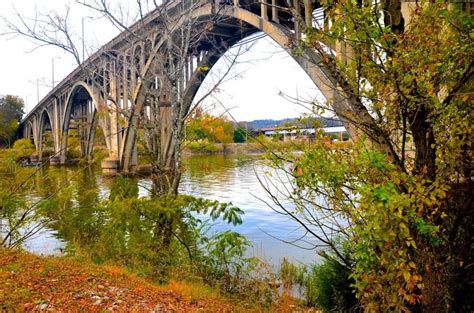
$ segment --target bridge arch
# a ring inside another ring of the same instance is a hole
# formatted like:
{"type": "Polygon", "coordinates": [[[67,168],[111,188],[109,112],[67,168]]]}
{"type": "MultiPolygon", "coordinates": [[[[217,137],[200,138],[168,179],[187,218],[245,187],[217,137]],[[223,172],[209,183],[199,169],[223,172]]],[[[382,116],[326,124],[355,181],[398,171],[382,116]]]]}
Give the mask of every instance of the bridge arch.
{"type": "Polygon", "coordinates": [[[44,108],[39,115],[38,128],[38,156],[41,161],[44,150],[43,152],[43,141],[45,133],[48,130],[52,131],[51,132],[52,137],[53,141],[53,148],[55,145],[55,137],[53,133],[54,131],[53,124],[53,120],[51,114],[51,112],[47,109],[49,108],[44,108]],[[46,128],[49,126],[49,129],[46,128]]]}
{"type": "MultiPolygon", "coordinates": [[[[301,67],[307,74],[319,89],[328,101],[334,100],[336,82],[330,78],[331,76],[323,68],[316,65],[321,61],[319,56],[310,49],[304,49],[302,57],[295,54],[290,50],[298,45],[294,41],[295,34],[283,25],[262,18],[258,15],[242,7],[230,6],[224,5],[222,10],[219,11],[219,15],[226,18],[232,18],[240,22],[244,22],[252,27],[252,31],[248,32],[245,37],[249,36],[260,31],[266,34],[284,49],[301,67]]],[[[166,38],[162,37],[158,39],[153,47],[153,51],[147,59],[142,62],[146,63],[141,70],[140,77],[147,77],[149,72],[152,67],[153,59],[157,56],[164,43],[166,38]]],[[[204,19],[207,17],[211,17],[215,14],[213,2],[196,9],[190,14],[190,18],[197,19],[204,19]]],[[[210,69],[218,60],[231,46],[244,38],[239,37],[229,39],[230,43],[227,50],[222,50],[220,54],[214,56],[207,62],[210,69]]],[[[137,84],[137,88],[135,91],[136,99],[144,99],[142,93],[144,88],[144,84],[137,84]]],[[[183,24],[186,20],[181,20],[177,27],[183,24]]],[[[207,72],[201,72],[205,76],[207,72]]]]}
{"type": "MultiPolygon", "coordinates": [[[[67,160],[68,139],[68,135],[71,125],[71,121],[74,108],[79,105],[84,115],[78,118],[85,119],[85,127],[80,131],[84,132],[81,135],[81,151],[84,157],[90,158],[92,154],[92,148],[95,134],[95,130],[98,124],[97,112],[102,112],[106,110],[103,104],[103,98],[97,89],[82,81],[78,81],[71,88],[66,99],[64,112],[62,121],[61,132],[60,161],[63,165],[67,160]]],[[[106,137],[107,136],[104,125],[100,125],[106,137]]]]}
{"type": "MultiPolygon", "coordinates": [[[[228,18],[232,18],[238,21],[244,22],[254,28],[245,35],[247,37],[257,32],[261,31],[271,38],[293,58],[310,78],[328,101],[334,103],[336,95],[335,91],[337,83],[329,77],[332,76],[323,68],[315,64],[321,63],[320,57],[312,49],[303,49],[303,55],[295,55],[291,49],[297,47],[297,42],[295,42],[295,34],[289,30],[286,26],[262,18],[258,15],[242,7],[230,6],[227,6],[218,13],[228,18]]],[[[195,76],[193,81],[189,81],[189,89],[186,96],[188,101],[192,101],[208,71],[195,76]]],[[[213,15],[213,4],[207,4],[194,12],[193,17],[200,18],[213,15]]],[[[209,57],[207,67],[212,68],[215,64],[227,51],[209,57]]],[[[232,45],[245,38],[239,38],[232,43],[232,45]]]]}
{"type": "MultiPolygon", "coordinates": [[[[243,22],[250,27],[245,36],[246,37],[260,31],[266,34],[285,50],[300,66],[315,84],[321,92],[328,102],[332,103],[333,107],[340,107],[335,112],[341,112],[346,100],[337,93],[337,83],[332,79],[330,74],[323,68],[316,65],[321,61],[319,55],[310,49],[303,49],[303,55],[297,56],[290,50],[297,46],[295,39],[295,34],[285,26],[271,21],[260,16],[243,7],[228,5],[222,5],[218,15],[228,19],[233,19],[239,22],[243,22]]],[[[136,138],[135,129],[138,123],[138,119],[133,115],[138,115],[143,109],[143,103],[146,95],[143,94],[146,88],[142,82],[138,82],[134,91],[135,107],[135,112],[129,120],[129,127],[125,130],[122,159],[123,170],[127,171],[136,138]]],[[[189,109],[196,93],[207,75],[211,71],[195,71],[191,76],[187,84],[185,92],[185,107],[189,109]]],[[[205,65],[211,69],[224,54],[235,44],[244,38],[238,36],[228,39],[228,49],[217,50],[210,54],[206,54],[200,65],[205,65]]],[[[153,51],[148,59],[144,61],[144,65],[141,70],[141,77],[149,77],[148,73],[152,67],[153,59],[159,56],[160,51],[165,42],[165,38],[158,37],[153,47],[153,51]]],[[[191,13],[189,18],[198,19],[203,19],[215,15],[215,3],[208,3],[196,9],[191,13]]],[[[352,126],[348,123],[344,123],[349,133],[355,133],[352,126]]],[[[181,25],[185,23],[185,20],[181,20],[177,25],[181,25]]],[[[343,122],[345,121],[344,116],[339,116],[343,122]]]]}
{"type": "Polygon", "coordinates": [[[23,137],[29,139],[33,141],[33,136],[32,123],[33,122],[29,121],[26,123],[25,124],[23,132],[23,137]]]}

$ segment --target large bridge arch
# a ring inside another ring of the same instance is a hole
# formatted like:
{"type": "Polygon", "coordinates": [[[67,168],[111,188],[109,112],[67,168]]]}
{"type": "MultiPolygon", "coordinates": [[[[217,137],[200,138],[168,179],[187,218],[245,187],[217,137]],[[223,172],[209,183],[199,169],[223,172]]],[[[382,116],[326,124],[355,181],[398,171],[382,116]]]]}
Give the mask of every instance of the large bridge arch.
{"type": "MultiPolygon", "coordinates": [[[[323,67],[317,66],[321,61],[319,55],[310,49],[304,49],[302,55],[295,55],[291,50],[298,45],[294,33],[284,25],[268,20],[245,8],[233,5],[221,5],[219,9],[219,15],[226,19],[233,19],[238,23],[243,22],[251,27],[245,38],[257,32],[263,32],[271,38],[287,52],[300,66],[315,84],[329,103],[334,107],[336,113],[343,122],[351,135],[357,132],[351,124],[347,122],[345,118],[346,114],[340,114],[347,111],[346,99],[337,92],[337,84],[323,67]]],[[[125,129],[122,158],[122,169],[128,171],[136,138],[135,130],[139,121],[138,116],[143,109],[145,96],[143,82],[138,82],[134,92],[135,105],[134,112],[130,117],[127,129],[125,129]]],[[[187,83],[185,94],[185,106],[188,110],[194,98],[209,71],[194,71],[187,83]]],[[[227,38],[228,48],[207,53],[199,65],[205,65],[211,69],[217,62],[234,44],[243,39],[243,37],[227,38]]],[[[216,14],[215,3],[208,3],[192,11],[189,17],[193,19],[205,19],[216,14]]],[[[149,58],[145,60],[140,77],[147,77],[152,65],[153,59],[158,56],[166,38],[161,38],[154,46],[149,58]]],[[[185,23],[185,20],[181,20],[176,24],[176,28],[185,23]]]]}
{"type": "Polygon", "coordinates": [[[34,141],[33,134],[33,128],[32,121],[28,121],[25,125],[23,131],[23,138],[25,138],[29,139],[33,142],[34,141]]]}
{"type": "MultiPolygon", "coordinates": [[[[106,109],[103,103],[103,97],[97,89],[82,81],[78,81],[71,88],[66,99],[64,112],[62,120],[61,132],[60,161],[63,165],[67,160],[68,139],[68,135],[71,125],[71,121],[74,107],[78,105],[85,106],[85,115],[86,125],[83,136],[85,136],[84,141],[84,145],[81,149],[83,154],[86,158],[90,158],[92,153],[92,147],[95,134],[95,130],[98,124],[97,112],[102,112],[106,109]]],[[[105,125],[100,125],[106,137],[107,135],[105,125]]]]}
{"type": "MultiPolygon", "coordinates": [[[[272,39],[294,59],[317,86],[328,101],[332,100],[334,97],[335,82],[330,79],[330,75],[321,67],[314,64],[320,64],[320,58],[310,49],[303,49],[303,55],[295,55],[292,50],[298,44],[295,40],[295,34],[284,25],[270,21],[242,7],[230,6],[226,6],[218,13],[228,18],[232,18],[240,22],[244,22],[253,27],[253,32],[246,34],[249,36],[260,31],[264,33],[272,39]]],[[[194,12],[193,17],[200,17],[211,16],[213,13],[213,4],[207,4],[194,12]]],[[[208,65],[213,66],[217,61],[226,51],[220,55],[217,55],[217,59],[208,65]]],[[[239,38],[233,43],[235,43],[244,38],[239,38]]]]}
{"type": "Polygon", "coordinates": [[[39,159],[41,161],[44,150],[43,152],[43,144],[44,136],[48,125],[52,135],[53,143],[53,147],[57,144],[54,142],[56,139],[53,133],[54,131],[53,123],[53,119],[51,113],[48,109],[49,108],[44,108],[39,115],[38,128],[38,151],[37,151],[39,159]]]}

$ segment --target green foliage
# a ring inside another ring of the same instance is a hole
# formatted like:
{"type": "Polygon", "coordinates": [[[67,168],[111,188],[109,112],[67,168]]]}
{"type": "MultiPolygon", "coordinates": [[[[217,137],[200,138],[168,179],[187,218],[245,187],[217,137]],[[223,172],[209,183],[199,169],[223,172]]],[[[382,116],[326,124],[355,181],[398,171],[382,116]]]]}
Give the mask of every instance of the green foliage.
{"type": "MultiPolygon", "coordinates": [[[[358,221],[344,231],[348,236],[348,243],[354,263],[351,269],[351,276],[354,281],[354,288],[364,300],[367,307],[371,304],[381,307],[402,309],[408,303],[415,303],[423,286],[420,266],[416,264],[418,244],[433,246],[445,241],[443,234],[439,230],[439,226],[433,224],[433,219],[447,191],[446,186],[434,186],[399,172],[381,152],[367,150],[361,142],[350,150],[329,150],[320,140],[296,162],[295,183],[302,195],[312,198],[321,192],[327,195],[330,211],[351,221],[358,221]],[[421,213],[429,206],[431,214],[423,218],[421,213]],[[347,197],[348,188],[356,196],[347,197]]],[[[318,211],[319,207],[314,207],[310,210],[318,211]]]]}
{"type": "Polygon", "coordinates": [[[217,151],[217,149],[215,145],[206,139],[203,140],[193,141],[188,144],[188,146],[191,151],[203,153],[213,153],[217,151]]]}
{"type": "Polygon", "coordinates": [[[205,274],[206,272],[205,279],[210,282],[219,282],[227,292],[235,292],[237,287],[239,289],[239,282],[242,278],[242,273],[248,265],[251,259],[244,258],[245,249],[250,246],[249,242],[244,236],[232,231],[224,231],[204,240],[206,244],[205,249],[206,252],[203,258],[203,262],[204,268],[200,270],[205,274]]]}
{"type": "Polygon", "coordinates": [[[242,143],[246,141],[246,135],[245,130],[244,130],[239,127],[238,127],[234,129],[233,136],[233,142],[238,143],[242,143]]]}
{"type": "Polygon", "coordinates": [[[9,147],[15,137],[19,124],[23,115],[24,103],[22,99],[16,96],[8,95],[0,98],[0,140],[9,147]]]}
{"type": "Polygon", "coordinates": [[[47,211],[61,204],[60,200],[65,197],[64,193],[65,189],[49,190],[45,196],[39,198],[31,197],[31,190],[37,187],[37,183],[43,179],[41,171],[35,168],[21,166],[18,160],[23,157],[31,155],[33,148],[29,139],[21,139],[14,143],[14,148],[1,150],[0,167],[0,246],[19,247],[29,238],[49,224],[49,220],[45,218],[43,214],[47,211]]]}
{"type": "Polygon", "coordinates": [[[76,129],[70,129],[68,135],[68,144],[67,155],[67,159],[78,159],[82,157],[81,152],[81,144],[80,137],[78,134],[76,129]]]}
{"type": "Polygon", "coordinates": [[[316,307],[320,309],[324,312],[330,312],[334,311],[343,312],[353,311],[356,307],[358,303],[354,291],[352,287],[353,281],[350,277],[351,272],[349,268],[342,264],[332,257],[326,256],[320,264],[308,265],[296,265],[284,259],[281,265],[280,271],[280,275],[285,285],[285,288],[290,289],[294,286],[298,287],[300,293],[303,297],[307,306],[316,307]]]}
{"type": "MultiPolygon", "coordinates": [[[[348,103],[347,111],[341,112],[363,134],[351,149],[335,149],[324,144],[324,138],[316,137],[316,143],[301,156],[292,157],[295,191],[291,196],[298,209],[295,214],[309,226],[321,226],[319,216],[330,216],[347,221],[347,226],[335,225],[326,235],[338,232],[346,236],[353,261],[350,271],[356,293],[366,311],[470,311],[474,306],[473,288],[466,282],[473,280],[472,257],[474,212],[472,208],[472,181],[472,81],[474,48],[472,33],[474,19],[456,6],[443,3],[415,5],[410,21],[402,31],[397,25],[383,25],[382,20],[396,21],[396,6],[347,1],[324,1],[323,6],[332,27],[319,31],[308,31],[303,41],[301,50],[311,48],[321,55],[322,64],[337,80],[348,103]],[[343,59],[328,54],[321,42],[342,47],[343,59]],[[366,120],[360,112],[366,112],[369,116],[366,120]]],[[[326,242],[328,248],[336,249],[326,242]]]]}
{"type": "Polygon", "coordinates": [[[30,139],[20,139],[16,140],[12,148],[10,149],[5,149],[2,151],[3,157],[4,157],[9,160],[14,161],[18,161],[22,159],[23,158],[27,158],[34,154],[35,150],[35,148],[30,139]]]}
{"type": "Polygon", "coordinates": [[[186,195],[165,194],[153,197],[139,197],[136,180],[119,176],[114,182],[108,199],[101,201],[88,190],[88,186],[73,185],[73,197],[79,206],[65,205],[65,211],[50,209],[49,214],[57,221],[55,226],[68,243],[66,250],[70,253],[87,255],[96,262],[110,262],[124,266],[137,273],[154,279],[163,283],[178,270],[180,279],[195,279],[202,280],[211,285],[219,287],[226,292],[248,294],[250,288],[245,288],[251,279],[251,273],[257,264],[256,260],[244,257],[245,251],[250,244],[246,238],[236,232],[228,231],[212,234],[208,231],[208,220],[237,225],[241,224],[243,211],[229,203],[224,203],[186,195]]]}

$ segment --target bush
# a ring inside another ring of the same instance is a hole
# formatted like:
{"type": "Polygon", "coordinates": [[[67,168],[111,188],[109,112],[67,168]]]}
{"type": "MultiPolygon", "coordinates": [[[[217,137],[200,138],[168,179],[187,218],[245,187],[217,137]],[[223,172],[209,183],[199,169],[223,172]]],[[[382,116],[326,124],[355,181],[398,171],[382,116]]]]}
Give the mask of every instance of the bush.
{"type": "Polygon", "coordinates": [[[238,143],[242,143],[246,141],[246,137],[245,130],[244,130],[240,128],[235,128],[233,134],[233,142],[238,143]]]}
{"type": "Polygon", "coordinates": [[[104,147],[100,147],[94,147],[93,152],[93,158],[94,162],[98,163],[98,164],[108,156],[108,152],[106,148],[104,147]]]}
{"type": "Polygon", "coordinates": [[[295,265],[284,259],[281,265],[280,274],[285,289],[290,289],[294,286],[298,287],[301,294],[304,298],[306,305],[319,308],[324,312],[340,311],[341,312],[354,311],[357,307],[358,302],[355,296],[355,292],[351,286],[354,282],[350,277],[350,269],[333,258],[325,255],[322,263],[309,266],[305,265],[295,265]]]}
{"type": "Polygon", "coordinates": [[[30,139],[24,139],[20,139],[16,140],[13,146],[13,148],[15,155],[16,159],[28,157],[35,153],[35,147],[31,141],[30,139]]]}
{"type": "Polygon", "coordinates": [[[82,157],[82,155],[80,151],[81,150],[73,149],[68,149],[67,154],[67,159],[78,159],[82,157]]]}
{"type": "Polygon", "coordinates": [[[188,146],[190,150],[194,152],[209,153],[213,153],[217,151],[217,147],[213,144],[209,142],[206,140],[197,140],[199,141],[194,141],[190,142],[188,146]]]}

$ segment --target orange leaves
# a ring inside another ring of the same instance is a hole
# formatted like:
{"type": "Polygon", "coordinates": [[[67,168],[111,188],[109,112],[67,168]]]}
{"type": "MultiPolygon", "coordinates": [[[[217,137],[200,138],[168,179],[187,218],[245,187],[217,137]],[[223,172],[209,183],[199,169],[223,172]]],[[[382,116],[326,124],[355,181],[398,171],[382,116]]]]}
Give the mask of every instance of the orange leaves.
{"type": "Polygon", "coordinates": [[[46,310],[72,312],[78,311],[95,312],[101,312],[109,310],[123,312],[147,312],[151,311],[166,312],[193,312],[205,309],[212,312],[230,312],[233,308],[239,311],[249,311],[243,309],[220,296],[218,292],[204,285],[173,282],[166,286],[158,286],[149,281],[132,274],[127,273],[125,269],[115,266],[98,266],[83,260],[79,261],[67,258],[47,257],[40,257],[14,250],[0,249],[0,308],[7,311],[37,311],[46,310]]]}
{"type": "Polygon", "coordinates": [[[233,130],[233,123],[224,117],[220,116],[213,116],[207,113],[198,112],[200,113],[195,115],[193,118],[188,121],[187,127],[187,131],[190,135],[190,140],[207,139],[211,142],[228,143],[232,142],[233,130]]]}

